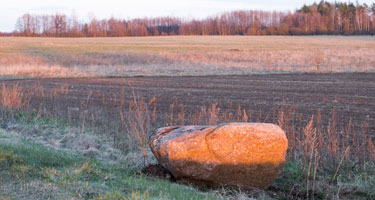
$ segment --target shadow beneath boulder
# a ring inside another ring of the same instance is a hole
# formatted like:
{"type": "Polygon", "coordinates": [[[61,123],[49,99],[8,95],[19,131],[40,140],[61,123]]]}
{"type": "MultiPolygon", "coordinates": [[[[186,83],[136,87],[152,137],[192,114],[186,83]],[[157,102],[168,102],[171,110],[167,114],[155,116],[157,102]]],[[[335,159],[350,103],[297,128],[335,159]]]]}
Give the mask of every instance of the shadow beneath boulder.
{"type": "Polygon", "coordinates": [[[177,161],[172,161],[175,167],[168,169],[159,164],[155,165],[150,165],[142,169],[141,173],[150,176],[169,180],[174,182],[177,181],[186,184],[190,184],[212,188],[232,187],[244,190],[257,188],[262,190],[268,188],[280,174],[283,168],[283,163],[261,163],[249,165],[247,164],[239,164],[235,165],[227,164],[196,162],[185,160],[181,160],[177,161]]]}
{"type": "Polygon", "coordinates": [[[171,173],[165,168],[159,164],[154,165],[149,165],[142,169],[140,173],[149,177],[166,180],[172,182],[176,182],[180,184],[196,186],[199,191],[205,192],[209,192],[214,190],[227,196],[237,197],[239,195],[245,196],[249,198],[255,198],[267,196],[275,196],[274,192],[267,191],[253,187],[244,187],[229,185],[219,185],[216,183],[210,181],[206,181],[188,178],[187,177],[179,178],[174,177],[172,173],[171,173]]]}
{"type": "Polygon", "coordinates": [[[157,178],[162,179],[168,180],[172,182],[176,182],[176,178],[165,168],[161,165],[160,164],[152,165],[152,164],[143,168],[140,173],[148,176],[157,178]]]}

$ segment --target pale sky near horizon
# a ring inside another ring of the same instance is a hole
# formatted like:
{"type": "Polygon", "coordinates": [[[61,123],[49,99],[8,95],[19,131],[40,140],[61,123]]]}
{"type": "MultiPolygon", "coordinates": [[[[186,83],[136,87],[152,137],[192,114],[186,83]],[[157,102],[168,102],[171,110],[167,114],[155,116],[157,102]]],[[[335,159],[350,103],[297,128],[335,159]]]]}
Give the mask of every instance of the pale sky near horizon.
{"type": "MultiPolygon", "coordinates": [[[[73,14],[77,15],[79,19],[86,20],[90,17],[95,17],[99,19],[109,18],[111,17],[129,19],[127,18],[144,17],[167,16],[183,17],[188,19],[195,18],[202,18],[228,11],[257,9],[264,10],[293,11],[305,4],[310,4],[321,0],[306,0],[103,0],[15,0],[1,0],[0,13],[0,32],[9,32],[14,30],[17,18],[25,13],[40,14],[50,14],[58,12],[63,13],[69,16],[73,14]]],[[[365,3],[370,4],[375,3],[375,0],[359,0],[359,3],[365,3]]],[[[328,2],[335,2],[333,0],[328,2]]],[[[350,2],[356,2],[354,0],[350,2]]]]}

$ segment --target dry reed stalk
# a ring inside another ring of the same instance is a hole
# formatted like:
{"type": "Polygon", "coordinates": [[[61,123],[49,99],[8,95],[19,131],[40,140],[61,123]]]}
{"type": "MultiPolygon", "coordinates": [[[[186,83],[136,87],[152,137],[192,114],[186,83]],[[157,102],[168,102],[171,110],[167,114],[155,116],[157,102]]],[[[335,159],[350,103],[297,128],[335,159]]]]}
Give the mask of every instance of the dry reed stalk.
{"type": "Polygon", "coordinates": [[[304,170],[305,169],[308,153],[310,141],[311,135],[312,137],[315,131],[313,128],[314,116],[313,114],[311,118],[311,119],[306,127],[305,127],[303,132],[304,136],[304,158],[303,165],[302,169],[304,170]]]}
{"type": "Polygon", "coordinates": [[[148,105],[149,104],[150,107],[153,103],[152,121],[152,124],[155,125],[156,125],[156,117],[157,103],[157,99],[158,98],[154,97],[149,101],[148,105]]]}
{"type": "Polygon", "coordinates": [[[338,152],[338,143],[339,145],[338,139],[339,135],[337,131],[337,115],[336,110],[334,107],[332,111],[331,125],[330,129],[331,143],[331,149],[332,155],[330,156],[336,157],[338,152]]]}
{"type": "Polygon", "coordinates": [[[243,116],[242,121],[244,122],[248,122],[248,117],[245,109],[243,109],[243,116]]]}
{"type": "Polygon", "coordinates": [[[260,109],[259,108],[258,115],[257,120],[256,120],[258,123],[262,122],[263,115],[263,111],[260,109]]]}
{"type": "Polygon", "coordinates": [[[120,91],[120,109],[123,109],[125,106],[125,88],[122,88],[120,91]]]}
{"type": "Polygon", "coordinates": [[[248,113],[249,113],[248,118],[251,123],[253,120],[253,110],[250,106],[248,113]]]}
{"type": "Polygon", "coordinates": [[[266,123],[270,120],[271,110],[266,116],[263,122],[266,123]]]}
{"type": "Polygon", "coordinates": [[[169,124],[167,125],[172,126],[174,125],[174,109],[176,105],[176,102],[172,102],[174,103],[170,104],[169,119],[169,124]]]}
{"type": "Polygon", "coordinates": [[[288,149],[289,150],[288,161],[291,159],[291,155],[294,153],[295,149],[296,140],[295,136],[296,138],[294,123],[292,125],[292,130],[291,135],[289,140],[288,138],[289,142],[289,146],[288,149]]]}
{"type": "Polygon", "coordinates": [[[218,119],[219,121],[218,117],[219,111],[217,109],[217,104],[219,103],[215,103],[211,105],[211,109],[210,107],[208,114],[209,114],[208,118],[209,117],[208,125],[217,125],[218,123],[218,119]]]}
{"type": "MultiPolygon", "coordinates": [[[[307,192],[306,196],[308,199],[309,193],[309,181],[311,170],[312,164],[313,164],[312,162],[315,150],[316,136],[316,130],[311,130],[311,127],[308,127],[307,129],[309,136],[308,138],[310,138],[310,149],[309,165],[307,171],[306,182],[307,192]]],[[[312,116],[311,123],[309,125],[311,124],[312,126],[313,118],[312,116]]],[[[311,195],[314,196],[314,194],[311,195]]]]}
{"type": "MultiPolygon", "coordinates": [[[[91,98],[92,94],[93,93],[92,90],[89,91],[89,94],[87,95],[87,98],[86,98],[86,105],[88,105],[91,98]]],[[[87,107],[87,106],[86,107],[87,107]]]]}
{"type": "MultiPolygon", "coordinates": [[[[311,151],[309,160],[309,164],[307,169],[306,182],[306,197],[308,200],[309,192],[309,182],[311,170],[312,164],[312,158],[314,154],[314,151],[311,151]]],[[[314,143],[312,143],[311,146],[311,148],[314,148],[314,143]]]]}
{"type": "Polygon", "coordinates": [[[183,125],[181,126],[185,125],[185,119],[186,109],[185,109],[183,104],[180,104],[179,106],[180,108],[177,114],[177,120],[179,123],[179,125],[183,125]]]}
{"type": "Polygon", "coordinates": [[[28,107],[28,102],[29,104],[30,97],[26,96],[25,92],[23,89],[23,87],[18,85],[18,84],[11,86],[6,86],[3,82],[2,88],[0,94],[0,105],[11,110],[17,110],[24,107],[28,107]]]}
{"type": "Polygon", "coordinates": [[[303,131],[305,127],[305,124],[303,122],[303,114],[301,113],[299,113],[298,118],[299,126],[298,130],[298,134],[296,138],[298,145],[298,150],[299,152],[303,152],[303,140],[304,134],[303,136],[303,131]]]}
{"type": "Polygon", "coordinates": [[[60,93],[65,95],[66,97],[69,93],[70,86],[66,84],[64,84],[60,86],[60,93]]]}
{"type": "MultiPolygon", "coordinates": [[[[360,127],[361,129],[361,138],[360,136],[361,141],[360,144],[366,144],[367,138],[368,127],[368,123],[366,121],[362,122],[362,123],[360,127]]],[[[366,145],[357,145],[357,150],[359,155],[360,161],[364,162],[366,155],[366,145]]]]}
{"type": "Polygon", "coordinates": [[[353,146],[353,150],[352,150],[354,154],[355,157],[358,157],[357,147],[356,148],[357,144],[357,132],[355,131],[354,130],[352,135],[351,142],[352,142],[351,146],[353,146]]]}
{"type": "Polygon", "coordinates": [[[327,154],[331,156],[333,155],[333,146],[331,126],[331,122],[329,122],[327,128],[327,136],[328,142],[327,147],[328,151],[327,154]]]}
{"type": "Polygon", "coordinates": [[[285,130],[284,127],[284,109],[282,108],[280,108],[278,115],[278,124],[281,129],[285,130]]]}
{"type": "Polygon", "coordinates": [[[290,156],[294,153],[296,140],[298,140],[298,138],[296,138],[294,124],[294,120],[292,120],[292,124],[290,126],[290,121],[292,114],[293,116],[291,109],[288,109],[287,106],[283,106],[285,107],[281,107],[278,113],[277,121],[279,126],[284,130],[288,139],[289,143],[287,159],[288,161],[290,160],[292,156],[290,156]],[[285,114],[284,110],[288,110],[287,111],[285,114]]]}
{"type": "Polygon", "coordinates": [[[167,127],[168,125],[169,114],[166,112],[164,112],[164,118],[163,116],[164,122],[164,123],[167,127]]]}
{"type": "Polygon", "coordinates": [[[57,91],[54,87],[54,89],[52,89],[51,94],[51,99],[55,99],[57,96],[57,91]]]}
{"type": "Polygon", "coordinates": [[[42,85],[40,85],[39,87],[39,91],[42,98],[43,97],[45,96],[44,89],[42,85]]]}
{"type": "MultiPolygon", "coordinates": [[[[112,104],[116,105],[117,103],[117,97],[116,93],[111,92],[110,95],[110,100],[112,104]]],[[[91,96],[93,94],[90,94],[90,95],[91,96]]],[[[91,93],[92,93],[92,91],[90,91],[91,93]]]]}
{"type": "Polygon", "coordinates": [[[121,119],[127,130],[127,135],[130,140],[134,139],[137,143],[138,148],[143,152],[143,161],[144,167],[146,164],[146,158],[147,154],[146,152],[146,148],[148,144],[150,129],[151,120],[147,104],[145,103],[143,98],[139,99],[133,91],[133,99],[129,103],[129,109],[127,115],[120,109],[120,113],[121,119]]]}
{"type": "Polygon", "coordinates": [[[322,121],[321,111],[319,108],[316,116],[316,126],[318,142],[318,148],[320,152],[323,150],[323,145],[324,143],[322,127],[323,126],[322,121]]]}
{"type": "Polygon", "coordinates": [[[241,107],[239,103],[237,109],[237,121],[240,121],[242,117],[241,107]]]}
{"type": "MultiPolygon", "coordinates": [[[[314,166],[313,177],[313,181],[312,194],[316,194],[315,193],[316,185],[316,176],[319,163],[320,157],[318,154],[319,152],[316,148],[315,150],[314,166]]],[[[316,195],[313,195],[313,200],[314,198],[314,196],[316,195]]]]}
{"type": "Polygon", "coordinates": [[[369,137],[368,141],[367,142],[367,150],[369,153],[369,158],[373,159],[371,160],[374,161],[375,161],[375,147],[374,143],[373,143],[371,138],[369,137]]]}
{"type": "Polygon", "coordinates": [[[206,109],[201,108],[201,110],[198,114],[197,117],[197,121],[198,123],[196,124],[199,124],[203,123],[203,117],[202,110],[206,111],[204,110],[206,109]]]}
{"type": "Polygon", "coordinates": [[[103,94],[102,97],[102,104],[105,105],[107,104],[107,99],[105,94],[103,94]]]}
{"type": "Polygon", "coordinates": [[[345,155],[350,149],[350,147],[348,146],[341,157],[341,159],[337,168],[336,169],[335,173],[332,178],[331,181],[334,181],[335,180],[338,173],[339,169],[340,168],[343,161],[345,157],[345,155]]]}
{"type": "Polygon", "coordinates": [[[196,112],[194,113],[193,114],[191,110],[190,112],[190,116],[192,116],[192,118],[191,123],[197,125],[197,124],[201,124],[202,123],[201,114],[200,112],[196,113],[196,112]]]}
{"type": "Polygon", "coordinates": [[[278,117],[277,114],[277,109],[272,108],[272,123],[276,124],[277,122],[278,117]]]}
{"type": "MultiPolygon", "coordinates": [[[[346,134],[344,146],[349,146],[351,141],[349,140],[351,140],[352,130],[353,129],[352,120],[353,120],[352,117],[350,117],[346,128],[346,134]]],[[[347,159],[349,160],[351,156],[350,152],[348,155],[347,153],[347,159]]]]}
{"type": "Polygon", "coordinates": [[[290,106],[289,108],[285,103],[284,108],[285,106],[285,112],[286,110],[284,121],[285,119],[284,126],[285,130],[288,134],[289,136],[290,134],[290,125],[292,118],[292,117],[294,114],[293,107],[290,106]]]}

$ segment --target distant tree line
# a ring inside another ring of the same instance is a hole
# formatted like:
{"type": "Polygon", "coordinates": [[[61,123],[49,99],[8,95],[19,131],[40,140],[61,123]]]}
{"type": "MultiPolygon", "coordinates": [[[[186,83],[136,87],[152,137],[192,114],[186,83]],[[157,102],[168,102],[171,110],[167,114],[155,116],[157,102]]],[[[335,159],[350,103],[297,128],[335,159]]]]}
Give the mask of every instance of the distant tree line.
{"type": "Polygon", "coordinates": [[[311,5],[306,5],[294,12],[261,11],[255,10],[227,12],[216,16],[206,18],[202,20],[186,20],[181,18],[175,17],[139,18],[126,20],[113,18],[100,20],[93,18],[87,23],[82,23],[75,16],[69,17],[64,14],[40,15],[25,14],[18,18],[15,31],[10,35],[29,36],[47,36],[70,37],[110,37],[133,36],[185,35],[307,35],[330,34],[352,35],[375,34],[375,2],[371,5],[355,3],[330,3],[322,0],[320,3],[315,3],[311,5]]]}
{"type": "Polygon", "coordinates": [[[3,36],[13,36],[14,34],[14,33],[0,32],[0,37],[3,36]]]}

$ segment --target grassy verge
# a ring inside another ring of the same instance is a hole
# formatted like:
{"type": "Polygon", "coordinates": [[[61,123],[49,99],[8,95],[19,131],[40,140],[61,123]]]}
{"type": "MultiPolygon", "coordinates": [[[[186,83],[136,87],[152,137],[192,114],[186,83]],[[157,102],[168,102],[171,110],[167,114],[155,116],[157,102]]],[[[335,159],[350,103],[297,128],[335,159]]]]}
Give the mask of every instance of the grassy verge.
{"type": "Polygon", "coordinates": [[[213,190],[193,186],[189,186],[144,176],[138,173],[142,166],[143,161],[141,152],[122,152],[115,149],[109,141],[102,135],[76,128],[66,122],[53,120],[23,112],[8,112],[2,111],[0,118],[0,186],[0,199],[225,199],[249,199],[253,197],[269,199],[375,199],[375,168],[372,162],[353,162],[357,159],[346,159],[345,152],[340,156],[334,159],[313,151],[308,153],[305,160],[300,154],[292,155],[288,159],[280,176],[268,190],[264,191],[259,190],[244,192],[229,189],[213,190]]]}
{"type": "Polygon", "coordinates": [[[303,163],[297,160],[287,161],[285,165],[282,173],[274,183],[268,190],[268,194],[272,195],[278,199],[375,199],[375,173],[373,165],[365,164],[363,166],[359,167],[350,162],[345,162],[340,165],[340,168],[338,168],[339,163],[332,163],[332,167],[319,166],[314,174],[314,169],[310,169],[310,173],[307,169],[302,168],[303,163]],[[338,174],[334,177],[336,170],[338,170],[338,174]]]}
{"type": "Polygon", "coordinates": [[[112,147],[109,141],[88,129],[84,132],[64,121],[53,120],[25,112],[10,112],[2,110],[0,120],[1,124],[0,133],[0,199],[223,199],[217,192],[203,192],[197,187],[189,186],[144,176],[139,174],[142,155],[135,152],[130,152],[126,155],[121,155],[126,153],[118,151],[112,147]]]}
{"type": "Polygon", "coordinates": [[[136,174],[137,170],[132,170],[125,168],[120,165],[108,165],[94,159],[89,159],[76,154],[66,153],[42,146],[36,143],[16,138],[6,136],[6,132],[3,132],[0,137],[0,199],[109,199],[217,199],[221,197],[213,193],[203,193],[193,187],[145,177],[136,174]]]}

